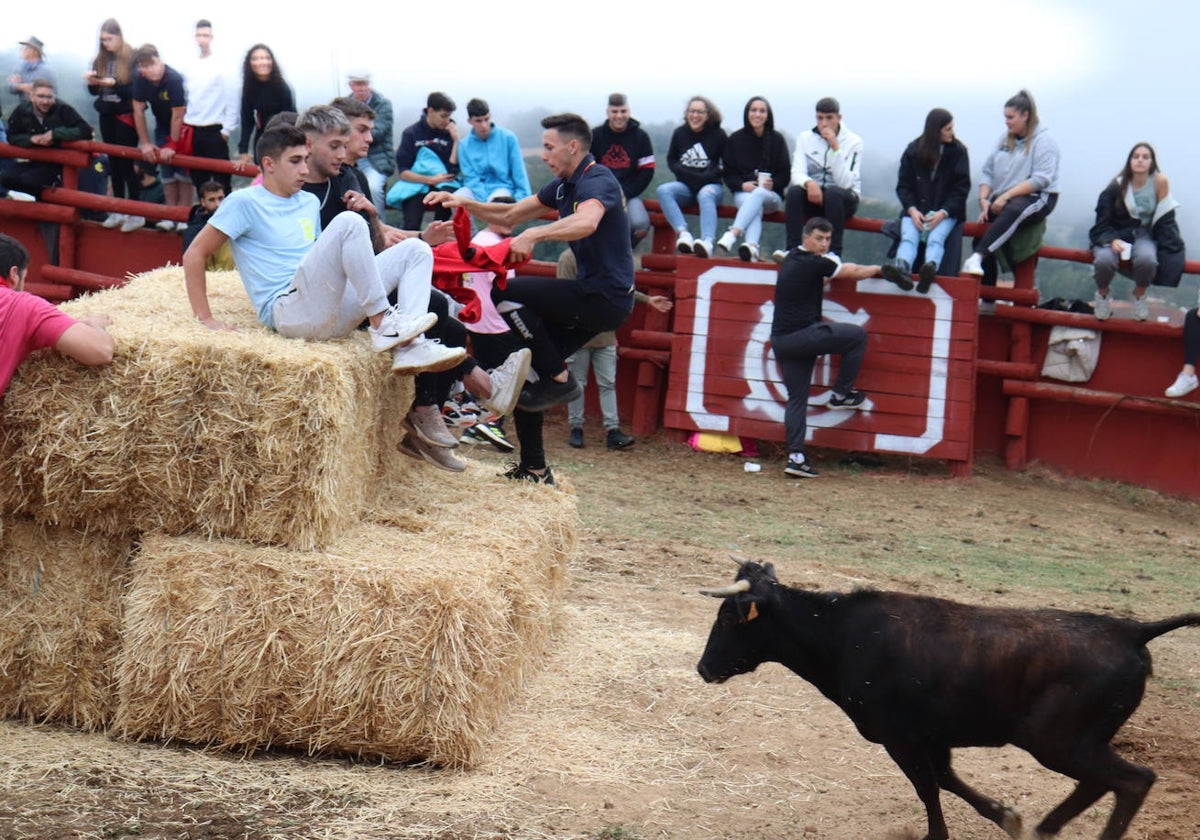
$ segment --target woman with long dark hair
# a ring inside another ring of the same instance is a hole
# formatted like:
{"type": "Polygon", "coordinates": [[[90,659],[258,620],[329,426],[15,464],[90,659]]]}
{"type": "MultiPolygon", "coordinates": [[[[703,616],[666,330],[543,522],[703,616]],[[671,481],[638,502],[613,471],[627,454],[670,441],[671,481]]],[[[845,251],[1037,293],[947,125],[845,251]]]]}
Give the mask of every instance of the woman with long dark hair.
{"type": "Polygon", "coordinates": [[[964,263],[960,273],[981,276],[983,285],[995,285],[997,273],[995,252],[1005,245],[1020,228],[1044,219],[1053,211],[1058,199],[1059,147],[1040,122],[1035,102],[1028,90],[1022,90],[1006,101],[1003,111],[1007,131],[985,162],[979,187],[980,212],[977,222],[991,224],[984,235],[975,240],[972,253],[964,263]]]}
{"type": "Polygon", "coordinates": [[[1184,268],[1184,245],[1176,219],[1175,210],[1179,205],[1170,194],[1168,178],[1159,170],[1155,151],[1149,143],[1139,142],[1132,148],[1120,173],[1100,194],[1096,208],[1096,222],[1088,234],[1094,257],[1093,273],[1097,288],[1094,304],[1096,318],[1104,320],[1111,316],[1110,284],[1115,275],[1122,267],[1135,281],[1133,311],[1135,320],[1146,320],[1150,312],[1144,294],[1151,284],[1177,286],[1184,268]]]}
{"type": "Polygon", "coordinates": [[[721,113],[708,98],[695,95],[689,100],[684,113],[684,123],[673,131],[667,156],[668,166],[678,180],[659,185],[656,192],[662,212],[677,234],[677,249],[682,253],[693,253],[697,256],[709,257],[712,253],[718,218],[718,208],[723,192],[722,171],[726,134],[721,127],[721,113]],[[700,214],[700,239],[693,239],[680,207],[699,204],[700,214]]]}
{"type": "MultiPolygon", "coordinates": [[[[89,70],[84,75],[90,93],[97,97],[94,104],[99,116],[99,127],[102,140],[108,143],[136,148],[138,143],[137,133],[133,123],[132,86],[136,71],[133,59],[133,49],[124,39],[120,24],[110,17],[101,24],[98,51],[89,70]]],[[[109,156],[113,197],[137,200],[140,195],[140,181],[134,169],[134,159],[109,156]]],[[[102,224],[107,228],[120,227],[122,231],[128,232],[145,226],[145,218],[111,212],[102,224]]]]}
{"type": "Polygon", "coordinates": [[[242,128],[238,147],[240,164],[250,162],[253,155],[251,150],[271,117],[282,112],[296,110],[293,91],[285,81],[272,50],[260,42],[249,49],[244,60],[240,124],[242,128]]]}
{"type": "Polygon", "coordinates": [[[717,243],[718,250],[729,254],[739,237],[745,237],[738,251],[740,259],[747,262],[758,261],[763,213],[783,210],[785,192],[790,181],[791,160],[786,141],[774,127],[773,111],[765,97],[755,96],[745,104],[742,128],[732,134],[726,143],[724,157],[724,181],[733,194],[738,211],[734,222],[717,243]]]}
{"type": "Polygon", "coordinates": [[[966,218],[966,199],[970,186],[969,156],[966,147],[955,137],[953,116],[947,109],[935,108],[928,113],[922,134],[908,145],[902,157],[896,190],[902,208],[900,241],[895,260],[882,268],[883,276],[904,288],[912,287],[910,277],[921,240],[925,241],[924,261],[919,269],[918,291],[925,293],[933,283],[944,255],[946,240],[957,224],[966,218]]]}

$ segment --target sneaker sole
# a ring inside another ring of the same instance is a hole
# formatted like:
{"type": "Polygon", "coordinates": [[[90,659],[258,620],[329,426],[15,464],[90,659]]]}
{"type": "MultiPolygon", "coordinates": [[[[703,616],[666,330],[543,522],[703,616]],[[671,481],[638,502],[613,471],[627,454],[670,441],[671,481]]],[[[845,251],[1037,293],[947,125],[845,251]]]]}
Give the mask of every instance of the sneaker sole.
{"type": "Polygon", "coordinates": [[[494,403],[489,399],[481,401],[483,406],[498,416],[503,417],[511,414],[516,406],[531,366],[532,353],[523,353],[521,357],[521,363],[515,376],[516,384],[512,391],[512,398],[504,405],[494,403]]]}
{"type": "Polygon", "coordinates": [[[398,366],[393,363],[392,373],[402,375],[411,375],[426,372],[441,372],[452,368],[464,361],[467,355],[465,349],[455,348],[461,352],[451,354],[442,359],[426,364],[411,364],[398,366]]]}
{"type": "Polygon", "coordinates": [[[387,336],[378,336],[372,332],[371,337],[372,348],[378,352],[385,352],[414,339],[437,324],[438,316],[433,313],[425,313],[416,323],[419,328],[407,334],[399,333],[387,336]]]}
{"type": "Polygon", "coordinates": [[[397,447],[401,453],[416,460],[420,460],[443,470],[456,473],[465,471],[466,463],[455,459],[449,463],[442,462],[428,454],[411,439],[406,437],[397,447]]]}
{"type": "Polygon", "coordinates": [[[819,478],[819,473],[792,472],[785,469],[784,472],[785,477],[790,478],[807,478],[805,479],[819,478]]]}
{"type": "Polygon", "coordinates": [[[836,405],[832,403],[828,403],[826,407],[831,410],[860,410],[864,408],[866,404],[865,402],[854,405],[836,405]]]}

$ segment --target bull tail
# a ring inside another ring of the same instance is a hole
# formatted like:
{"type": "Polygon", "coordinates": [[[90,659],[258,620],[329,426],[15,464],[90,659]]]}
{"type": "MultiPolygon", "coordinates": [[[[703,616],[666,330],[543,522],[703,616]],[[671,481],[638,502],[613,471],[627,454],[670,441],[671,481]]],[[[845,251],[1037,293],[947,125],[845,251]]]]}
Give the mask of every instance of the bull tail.
{"type": "Polygon", "coordinates": [[[1160,636],[1182,627],[1200,625],[1200,613],[1189,613],[1155,622],[1140,623],[1136,626],[1135,637],[1140,644],[1144,644],[1160,636]]]}

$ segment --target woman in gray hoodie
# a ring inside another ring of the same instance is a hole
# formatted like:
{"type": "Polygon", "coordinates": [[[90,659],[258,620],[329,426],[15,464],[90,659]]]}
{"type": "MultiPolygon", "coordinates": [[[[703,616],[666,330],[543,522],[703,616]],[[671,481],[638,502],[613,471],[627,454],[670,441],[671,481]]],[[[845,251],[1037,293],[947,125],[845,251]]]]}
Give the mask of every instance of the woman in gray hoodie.
{"type": "Polygon", "coordinates": [[[960,273],[981,276],[983,285],[995,285],[997,271],[994,254],[1010,240],[1019,228],[1045,218],[1054,210],[1058,196],[1059,149],[1056,142],[1040,124],[1035,102],[1029,91],[1021,90],[1004,104],[1004,115],[1007,130],[998,147],[991,152],[984,165],[979,190],[980,213],[977,222],[991,224],[984,235],[975,240],[972,253],[964,263],[960,273]]]}

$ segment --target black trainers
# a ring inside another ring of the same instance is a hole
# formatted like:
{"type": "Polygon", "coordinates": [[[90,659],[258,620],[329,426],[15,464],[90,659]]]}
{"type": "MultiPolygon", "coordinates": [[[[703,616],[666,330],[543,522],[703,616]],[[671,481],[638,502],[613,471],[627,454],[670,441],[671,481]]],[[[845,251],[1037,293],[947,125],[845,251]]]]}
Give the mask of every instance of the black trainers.
{"type": "Polygon", "coordinates": [[[936,279],[938,264],[932,261],[927,261],[919,268],[919,281],[916,286],[917,292],[921,294],[927,294],[934,283],[936,279]]]}
{"type": "Polygon", "coordinates": [[[572,427],[569,434],[568,443],[573,448],[583,448],[585,444],[584,442],[583,429],[580,427],[572,427]]]}
{"type": "Polygon", "coordinates": [[[907,291],[912,290],[914,286],[910,276],[910,267],[906,260],[898,259],[893,262],[888,263],[881,266],[881,273],[884,278],[898,286],[901,289],[907,291]]]}
{"type": "Polygon", "coordinates": [[[835,393],[831,395],[828,404],[828,408],[839,409],[855,409],[859,408],[864,404],[867,395],[861,391],[851,389],[846,395],[840,396],[835,393]]]}
{"type": "Polygon", "coordinates": [[[526,383],[516,406],[525,412],[542,412],[556,405],[572,401],[583,395],[583,390],[573,375],[568,372],[567,381],[561,382],[548,378],[540,379],[534,383],[526,383]]]}
{"type": "Polygon", "coordinates": [[[809,462],[796,463],[789,460],[784,470],[784,476],[791,478],[812,478],[819,477],[819,472],[814,469],[809,462]]]}
{"type": "Polygon", "coordinates": [[[606,447],[610,450],[619,450],[624,449],[632,445],[636,442],[636,438],[623,432],[618,428],[608,429],[606,436],[606,447]]]}
{"type": "Polygon", "coordinates": [[[463,431],[462,440],[471,443],[489,443],[498,451],[506,453],[514,451],[516,447],[506,436],[502,428],[498,424],[479,422],[463,431]]]}
{"type": "Polygon", "coordinates": [[[551,469],[547,466],[544,473],[538,474],[517,463],[510,463],[507,470],[501,476],[513,481],[519,481],[556,487],[556,483],[551,469]]]}

